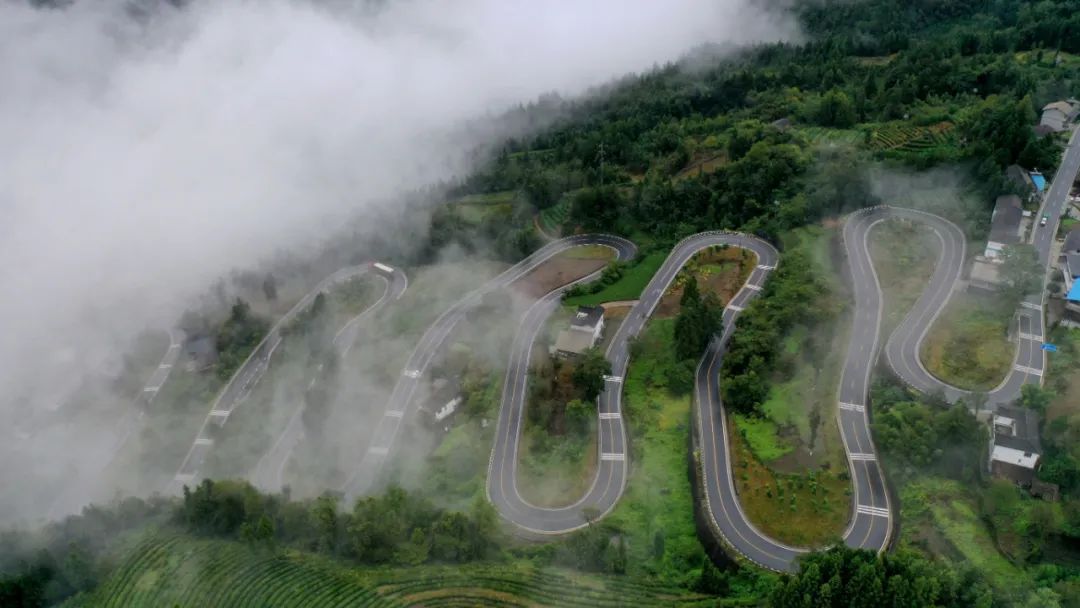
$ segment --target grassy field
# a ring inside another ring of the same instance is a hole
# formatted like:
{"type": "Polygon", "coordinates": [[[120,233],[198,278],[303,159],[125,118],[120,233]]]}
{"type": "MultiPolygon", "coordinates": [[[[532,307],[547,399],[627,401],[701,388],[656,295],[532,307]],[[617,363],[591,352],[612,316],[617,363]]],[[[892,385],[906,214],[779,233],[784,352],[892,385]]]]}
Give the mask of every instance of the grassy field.
{"type": "Polygon", "coordinates": [[[901,543],[918,547],[931,552],[966,561],[983,574],[992,585],[1001,590],[1031,589],[1032,581],[1025,572],[1001,555],[984,523],[978,514],[978,508],[969,489],[955,481],[936,478],[924,478],[907,484],[900,490],[901,518],[901,543]]]}
{"type": "Polygon", "coordinates": [[[842,308],[843,284],[832,260],[831,243],[837,229],[814,226],[794,231],[785,236],[785,249],[802,253],[813,262],[815,271],[828,288],[820,296],[819,306],[835,313],[817,326],[796,325],[785,335],[774,378],[767,398],[762,405],[763,419],[736,418],[735,427],[746,431],[743,435],[759,460],[784,472],[796,473],[824,465],[835,465],[838,470],[846,465],[839,451],[839,441],[834,422],[836,388],[847,345],[847,318],[839,313],[842,308]],[[792,455],[782,462],[776,462],[787,454],[792,455]]]}
{"type": "Polygon", "coordinates": [[[842,473],[812,471],[802,475],[780,474],[762,464],[751,450],[741,430],[731,434],[731,452],[736,484],[742,506],[749,519],[767,535],[792,545],[812,547],[829,543],[841,536],[849,518],[851,484],[845,469],[842,473]]]}
{"type": "Polygon", "coordinates": [[[791,443],[780,437],[778,424],[771,419],[746,416],[735,414],[733,418],[735,423],[733,427],[738,431],[752,453],[760,459],[767,462],[775,460],[789,453],[794,449],[791,443]]]}
{"type": "Polygon", "coordinates": [[[704,553],[696,534],[693,516],[693,496],[688,474],[687,453],[690,429],[691,397],[689,393],[677,393],[668,389],[668,380],[675,363],[672,351],[674,319],[659,319],[650,322],[640,337],[639,355],[632,357],[624,385],[624,416],[631,434],[631,471],[626,493],[608,520],[619,526],[629,537],[629,562],[637,572],[655,576],[672,584],[685,585],[698,577],[704,553]],[[658,556],[652,549],[657,533],[664,539],[664,553],[658,556]]]}
{"type": "Polygon", "coordinates": [[[870,249],[873,262],[884,296],[884,316],[881,334],[886,337],[903,319],[925,288],[935,266],[940,248],[940,243],[930,230],[923,225],[898,218],[892,218],[878,225],[874,230],[873,237],[870,241],[870,249]]]}
{"type": "Polygon", "coordinates": [[[562,437],[551,436],[546,429],[531,427],[525,430],[518,455],[517,486],[523,498],[531,503],[539,506],[554,507],[564,506],[574,503],[586,493],[595,474],[596,458],[596,423],[592,422],[589,429],[584,436],[569,435],[562,437]]]}
{"type": "Polygon", "coordinates": [[[516,191],[504,191],[492,193],[469,195],[451,202],[450,205],[462,219],[469,223],[478,224],[493,215],[510,214],[516,195],[516,191]]]}
{"type": "Polygon", "coordinates": [[[619,577],[588,575],[560,569],[536,567],[527,562],[479,564],[460,567],[436,566],[402,569],[358,569],[314,555],[294,551],[252,547],[238,542],[195,539],[184,535],[164,534],[148,538],[133,551],[93,594],[76,597],[63,604],[68,607],[231,607],[235,606],[292,607],[350,606],[378,608],[421,606],[676,606],[718,605],[715,599],[672,588],[619,577]]]}
{"type": "Polygon", "coordinates": [[[1049,342],[1058,346],[1058,352],[1049,354],[1048,386],[1055,392],[1055,396],[1047,410],[1047,419],[1080,413],[1080,372],[1080,336],[1080,329],[1057,327],[1049,334],[1049,342]]]}
{"type": "Polygon", "coordinates": [[[849,320],[844,311],[844,284],[835,266],[833,249],[838,227],[817,225],[793,231],[784,236],[785,251],[800,253],[812,262],[814,271],[826,286],[815,305],[828,312],[819,324],[794,326],[784,337],[769,394],[761,407],[763,417],[735,416],[728,418],[732,436],[732,460],[736,467],[736,481],[743,506],[749,518],[765,532],[788,543],[803,546],[819,546],[839,537],[847,523],[850,505],[847,466],[835,420],[836,392],[847,344],[849,320]]]}
{"type": "Polygon", "coordinates": [[[667,251],[659,251],[648,254],[632,266],[626,269],[623,276],[619,281],[607,286],[599,292],[572,297],[566,300],[567,305],[594,305],[606,302],[637,299],[648,283],[667,257],[667,251]]]}
{"type": "Polygon", "coordinates": [[[973,390],[988,390],[998,385],[1006,375],[1012,363],[1016,346],[1006,335],[1014,311],[992,297],[964,293],[955,295],[927,334],[922,346],[920,355],[927,370],[942,380],[961,388],[973,390]]]}

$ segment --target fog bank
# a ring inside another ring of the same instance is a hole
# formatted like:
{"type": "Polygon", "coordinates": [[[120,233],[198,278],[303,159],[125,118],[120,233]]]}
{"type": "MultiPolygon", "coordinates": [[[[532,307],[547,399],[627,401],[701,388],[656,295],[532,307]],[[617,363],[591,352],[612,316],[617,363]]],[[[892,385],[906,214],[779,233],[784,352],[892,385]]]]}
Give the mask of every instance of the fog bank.
{"type": "MultiPolygon", "coordinates": [[[[0,221],[0,313],[6,332],[0,343],[0,413],[7,428],[31,413],[67,403],[88,377],[112,374],[134,335],[147,327],[171,327],[187,304],[229,269],[253,266],[276,251],[310,249],[347,221],[364,216],[399,192],[467,172],[468,152],[478,142],[459,139],[453,127],[552,90],[570,96],[628,71],[645,70],[706,42],[743,43],[794,36],[793,24],[748,0],[590,1],[460,0],[314,4],[289,0],[192,2],[180,10],[167,3],[86,0],[64,9],[36,9],[18,2],[0,3],[0,221]]],[[[0,477],[3,487],[25,487],[25,479],[54,478],[94,446],[106,445],[111,419],[9,444],[0,477]]],[[[14,513],[14,506],[0,504],[0,513],[14,513]]]]}

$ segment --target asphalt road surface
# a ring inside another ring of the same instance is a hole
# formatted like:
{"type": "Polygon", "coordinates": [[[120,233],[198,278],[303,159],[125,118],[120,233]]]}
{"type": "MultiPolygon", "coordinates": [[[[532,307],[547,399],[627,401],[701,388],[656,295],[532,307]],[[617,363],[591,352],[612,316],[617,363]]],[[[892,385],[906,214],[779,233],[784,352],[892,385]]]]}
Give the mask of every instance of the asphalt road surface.
{"type": "MultiPolygon", "coordinates": [[[[272,492],[279,492],[283,486],[284,471],[292,452],[303,436],[303,426],[302,419],[303,403],[298,403],[290,417],[286,427],[270,449],[259,461],[249,478],[253,484],[265,491],[272,492]]],[[[342,359],[356,342],[364,322],[384,308],[389,303],[397,300],[405,293],[408,283],[406,275],[400,269],[394,268],[390,275],[378,270],[375,274],[384,284],[384,290],[379,299],[346,323],[334,336],[333,347],[342,359]]],[[[319,378],[312,378],[308,390],[317,382],[319,378]]],[[[318,371],[323,370],[320,364],[318,371]]]]}
{"type": "Polygon", "coordinates": [[[299,314],[309,308],[317,295],[332,286],[363,275],[373,271],[373,266],[366,264],[341,269],[322,281],[308,293],[274,325],[228,382],[213,404],[174,478],[170,481],[165,490],[166,495],[178,493],[183,485],[196,481],[201,467],[213,446],[215,430],[224,426],[233,410],[249,396],[253,388],[269,366],[270,359],[282,340],[282,329],[299,314]]]}
{"type": "Polygon", "coordinates": [[[516,335],[505,379],[499,420],[489,466],[487,495],[502,516],[522,529],[535,534],[561,534],[584,527],[593,519],[602,517],[613,509],[624,491],[628,475],[629,457],[621,407],[622,383],[628,366],[630,340],[640,332],[685,263],[701,250],[714,245],[729,245],[747,248],[758,253],[761,266],[755,268],[748,282],[729,304],[729,311],[734,311],[752,297],[777,258],[775,250],[764,241],[743,235],[723,232],[701,233],[684,240],[676,246],[644,290],[639,300],[620,325],[605,354],[612,366],[612,372],[598,398],[598,467],[590,489],[574,504],[560,508],[542,508],[529,503],[517,492],[516,473],[522,422],[525,414],[529,360],[533,344],[548,318],[558,307],[564,288],[556,289],[539,300],[527,311],[516,335]]]}
{"type": "MultiPolygon", "coordinates": [[[[470,292],[442,313],[425,332],[412,352],[400,378],[395,385],[384,412],[377,423],[368,448],[341,489],[347,505],[370,489],[378,479],[385,462],[394,448],[397,434],[412,404],[415,394],[432,362],[442,350],[455,328],[468,312],[480,304],[485,294],[505,288],[554,256],[573,247],[592,245],[606,246],[615,250],[618,260],[628,260],[636,254],[636,245],[624,239],[607,235],[577,235],[550,242],[479,288],[470,292]]],[[[588,280],[599,275],[598,271],[582,280],[588,280]]]]}

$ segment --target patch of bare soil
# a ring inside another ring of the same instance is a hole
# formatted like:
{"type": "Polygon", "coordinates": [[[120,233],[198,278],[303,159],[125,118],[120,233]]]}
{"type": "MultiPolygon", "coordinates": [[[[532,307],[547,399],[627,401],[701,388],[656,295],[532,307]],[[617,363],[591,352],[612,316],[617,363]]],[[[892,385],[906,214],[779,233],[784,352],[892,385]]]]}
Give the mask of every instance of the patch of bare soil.
{"type": "MultiPolygon", "coordinates": [[[[737,293],[756,264],[756,255],[735,247],[708,249],[696,255],[686,267],[696,277],[701,294],[715,293],[724,305],[737,293]]],[[[663,296],[654,314],[656,318],[672,317],[678,314],[687,274],[683,271],[676,279],[675,282],[663,296]]]]}
{"type": "Polygon", "coordinates": [[[544,263],[514,284],[513,288],[518,292],[534,298],[538,298],[559,287],[581,278],[605,267],[608,262],[602,259],[587,259],[573,258],[558,256],[544,263]]]}

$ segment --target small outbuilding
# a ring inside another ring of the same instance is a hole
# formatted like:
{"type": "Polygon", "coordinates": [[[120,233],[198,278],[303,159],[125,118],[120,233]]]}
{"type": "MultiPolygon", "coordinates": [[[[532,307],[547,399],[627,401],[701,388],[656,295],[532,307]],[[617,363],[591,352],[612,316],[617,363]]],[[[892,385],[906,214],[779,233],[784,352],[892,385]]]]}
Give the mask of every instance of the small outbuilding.
{"type": "Polygon", "coordinates": [[[1022,239],[1022,229],[1023,207],[1020,197],[1016,195],[1002,195],[997,198],[991,220],[991,229],[984,255],[987,258],[997,258],[1005,247],[1019,243],[1022,239]]]}
{"type": "Polygon", "coordinates": [[[1071,122],[1076,118],[1080,107],[1073,100],[1051,102],[1043,107],[1040,119],[1039,125],[1045,129],[1055,132],[1060,132],[1066,130],[1071,122]]]}
{"type": "Polygon", "coordinates": [[[1000,406],[994,414],[990,425],[991,437],[990,470],[993,476],[1012,481],[1019,486],[1031,489],[1041,462],[1041,448],[1038,435],[1038,416],[1033,410],[1015,407],[1000,406]]]}
{"type": "Polygon", "coordinates": [[[551,351],[552,355],[560,357],[574,357],[582,354],[602,339],[604,325],[604,309],[599,306],[581,306],[577,310],[571,320],[569,328],[560,332],[551,351]]]}

